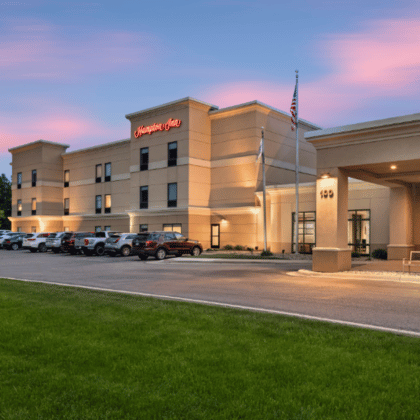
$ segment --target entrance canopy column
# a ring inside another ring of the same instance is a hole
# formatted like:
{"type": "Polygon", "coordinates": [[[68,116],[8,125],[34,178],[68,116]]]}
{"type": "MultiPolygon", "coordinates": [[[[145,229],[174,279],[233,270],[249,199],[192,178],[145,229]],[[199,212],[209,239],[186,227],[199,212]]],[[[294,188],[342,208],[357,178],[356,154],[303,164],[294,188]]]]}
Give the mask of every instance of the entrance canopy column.
{"type": "Polygon", "coordinates": [[[333,272],[349,270],[351,267],[351,250],[348,246],[347,230],[348,192],[348,179],[346,174],[337,167],[327,173],[324,171],[317,171],[321,175],[316,184],[316,227],[317,231],[316,246],[313,250],[313,271],[326,272],[333,272]]]}
{"type": "Polygon", "coordinates": [[[397,188],[390,188],[390,216],[389,227],[390,235],[388,249],[388,259],[393,260],[405,258],[409,257],[410,251],[414,250],[413,237],[413,212],[411,188],[404,186],[397,188]]]}

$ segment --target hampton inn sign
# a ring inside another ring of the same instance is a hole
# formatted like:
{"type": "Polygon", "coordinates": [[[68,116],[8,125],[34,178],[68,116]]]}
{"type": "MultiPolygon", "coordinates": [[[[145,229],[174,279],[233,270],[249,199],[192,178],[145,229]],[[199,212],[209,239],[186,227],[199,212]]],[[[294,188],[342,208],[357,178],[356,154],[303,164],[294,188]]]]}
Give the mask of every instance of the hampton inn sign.
{"type": "Polygon", "coordinates": [[[180,127],[182,121],[178,119],[175,119],[169,118],[167,122],[165,123],[159,123],[161,124],[154,123],[153,125],[147,126],[139,126],[134,132],[134,138],[138,138],[145,134],[151,134],[158,131],[165,131],[163,130],[169,131],[171,128],[176,127],[180,127]]]}

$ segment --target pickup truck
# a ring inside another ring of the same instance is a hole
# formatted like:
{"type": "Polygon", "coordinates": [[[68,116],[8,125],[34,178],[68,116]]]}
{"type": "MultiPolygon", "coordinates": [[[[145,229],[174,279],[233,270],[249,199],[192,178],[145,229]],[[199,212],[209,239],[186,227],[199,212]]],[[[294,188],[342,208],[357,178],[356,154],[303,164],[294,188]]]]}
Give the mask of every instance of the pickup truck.
{"type": "Polygon", "coordinates": [[[88,256],[95,255],[102,256],[105,252],[105,241],[113,235],[119,234],[119,232],[101,231],[103,232],[96,232],[92,235],[80,239],[76,239],[75,243],[75,247],[81,247],[83,253],[88,256]]]}

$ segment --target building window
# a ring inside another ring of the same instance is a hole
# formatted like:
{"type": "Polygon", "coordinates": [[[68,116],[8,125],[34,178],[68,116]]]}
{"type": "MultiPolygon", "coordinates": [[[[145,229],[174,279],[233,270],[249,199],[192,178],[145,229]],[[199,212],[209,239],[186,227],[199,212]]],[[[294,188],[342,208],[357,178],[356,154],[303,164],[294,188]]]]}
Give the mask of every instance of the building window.
{"type": "Polygon", "coordinates": [[[20,199],[18,200],[17,201],[17,216],[21,216],[22,214],[22,200],[20,199]]]}
{"type": "Polygon", "coordinates": [[[148,230],[148,225],[146,224],[140,224],[139,227],[139,232],[147,232],[148,230]]]}
{"type": "Polygon", "coordinates": [[[177,164],[177,142],[170,142],[172,143],[168,143],[168,167],[171,166],[176,166],[177,164]]]}
{"type": "Polygon", "coordinates": [[[22,173],[18,173],[17,176],[17,189],[21,189],[22,185],[22,173]]]}
{"type": "Polygon", "coordinates": [[[211,248],[220,248],[220,224],[212,224],[211,227],[211,248]]]}
{"type": "Polygon", "coordinates": [[[171,231],[181,233],[182,224],[163,224],[163,231],[171,231]]]}
{"type": "Polygon", "coordinates": [[[370,210],[348,210],[348,245],[352,247],[352,251],[362,255],[370,255],[370,210]]]}
{"type": "Polygon", "coordinates": [[[167,206],[170,207],[177,207],[177,183],[169,183],[168,186],[168,195],[167,206]]]}
{"type": "Polygon", "coordinates": [[[105,182],[110,182],[111,180],[111,163],[105,163],[105,182]]]}
{"type": "Polygon", "coordinates": [[[65,198],[64,201],[64,215],[69,215],[69,198],[65,198]]]}
{"type": "Polygon", "coordinates": [[[94,228],[95,232],[101,232],[102,231],[101,226],[95,226],[95,230],[94,228]]]}
{"type": "Polygon", "coordinates": [[[97,166],[96,164],[95,182],[98,183],[102,182],[102,164],[98,164],[97,166]]]}
{"type": "Polygon", "coordinates": [[[147,147],[145,148],[141,148],[140,151],[140,171],[143,171],[148,170],[149,158],[149,148],[147,147]]]}
{"type": "Polygon", "coordinates": [[[111,231],[111,226],[105,226],[104,229],[104,231],[111,231]]]}
{"type": "Polygon", "coordinates": [[[69,227],[64,227],[64,232],[69,232],[70,231],[69,227]]]}
{"type": "Polygon", "coordinates": [[[69,170],[65,170],[64,173],[64,188],[69,187],[70,172],[69,170]]]}
{"type": "Polygon", "coordinates": [[[31,209],[31,213],[32,215],[36,215],[36,210],[37,202],[36,198],[32,198],[31,209]]]}
{"type": "Polygon", "coordinates": [[[32,170],[32,187],[36,187],[37,177],[37,172],[36,170],[32,170]]]}
{"type": "Polygon", "coordinates": [[[20,232],[18,233],[22,232],[22,228],[21,227],[17,227],[17,232],[20,232]]]}
{"type": "Polygon", "coordinates": [[[140,209],[147,209],[148,207],[148,186],[141,186],[140,189],[140,209]]]}
{"type": "MultiPolygon", "coordinates": [[[[315,245],[316,241],[316,216],[315,212],[299,212],[298,233],[298,246],[299,253],[312,253],[312,249],[315,245]]],[[[295,236],[295,211],[292,214],[292,253],[295,252],[296,237],[295,236]]]]}
{"type": "Polygon", "coordinates": [[[95,199],[95,204],[96,214],[101,214],[102,212],[102,197],[101,195],[97,195],[95,199]]]}
{"type": "Polygon", "coordinates": [[[105,213],[111,213],[111,196],[110,194],[106,194],[105,197],[105,213]]]}
{"type": "Polygon", "coordinates": [[[36,226],[32,226],[31,229],[31,233],[36,233],[36,226]]]}

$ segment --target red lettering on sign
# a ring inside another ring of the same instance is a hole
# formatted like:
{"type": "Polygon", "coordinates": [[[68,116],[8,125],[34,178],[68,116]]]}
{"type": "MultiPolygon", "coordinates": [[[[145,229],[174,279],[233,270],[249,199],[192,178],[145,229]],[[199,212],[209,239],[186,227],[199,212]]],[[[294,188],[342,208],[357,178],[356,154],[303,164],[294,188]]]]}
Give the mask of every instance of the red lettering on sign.
{"type": "Polygon", "coordinates": [[[149,134],[149,135],[157,131],[165,131],[163,130],[169,131],[171,128],[176,127],[180,127],[182,121],[177,119],[174,119],[170,118],[166,123],[160,124],[154,123],[153,125],[149,126],[139,126],[134,132],[135,139],[136,138],[138,138],[145,134],[149,134]]]}

